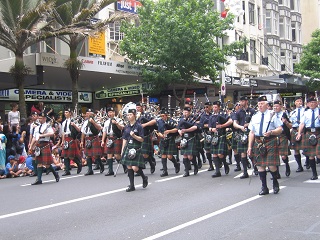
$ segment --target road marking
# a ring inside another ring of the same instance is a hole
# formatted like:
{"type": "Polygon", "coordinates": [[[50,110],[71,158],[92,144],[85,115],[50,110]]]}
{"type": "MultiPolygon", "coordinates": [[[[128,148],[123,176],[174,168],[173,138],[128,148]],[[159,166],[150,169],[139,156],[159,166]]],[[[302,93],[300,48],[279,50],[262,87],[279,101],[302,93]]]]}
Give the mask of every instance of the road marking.
{"type": "MultiPolygon", "coordinates": [[[[156,234],[152,236],[142,239],[144,240],[151,240],[160,238],[177,231],[187,227],[203,221],[218,215],[226,212],[233,209],[263,197],[263,196],[258,195],[253,197],[252,197],[239,202],[221,209],[203,216],[188,222],[182,224],[172,228],[156,234]]],[[[285,186],[281,186],[280,189],[286,188],[285,187],[285,186]]],[[[269,192],[271,193],[274,191],[273,190],[269,192]]]]}
{"type": "MultiPolygon", "coordinates": [[[[61,206],[69,204],[87,200],[104,196],[109,195],[115,193],[121,192],[126,190],[126,188],[120,188],[122,189],[118,189],[110,191],[97,194],[91,195],[84,197],[78,198],[71,200],[61,202],[44,206],[30,209],[25,210],[7,214],[3,215],[0,215],[0,219],[3,219],[16,216],[25,214],[39,211],[52,208],[61,206]]],[[[138,184],[140,185],[136,185],[136,187],[142,187],[142,184],[138,184]]],[[[151,183],[148,184],[151,185],[151,183]]]]}
{"type": "MultiPolygon", "coordinates": [[[[158,180],[154,181],[157,182],[163,182],[173,180],[178,178],[182,178],[183,176],[184,175],[179,175],[177,176],[171,177],[158,180]]],[[[197,174],[208,171],[206,170],[202,170],[197,172],[199,173],[197,174]]],[[[193,171],[192,173],[191,171],[190,175],[194,175],[193,171]]]]}
{"type": "MultiPolygon", "coordinates": [[[[320,179],[314,180],[310,180],[312,179],[304,181],[304,183],[320,183],[320,179]]],[[[318,177],[319,179],[319,176],[318,177]]]]}
{"type": "MultiPolygon", "coordinates": [[[[252,174],[254,170],[253,169],[249,169],[247,170],[249,177],[253,175],[252,174]]],[[[240,174],[235,176],[234,178],[240,178],[243,174],[244,173],[240,173],[240,174]]]]}

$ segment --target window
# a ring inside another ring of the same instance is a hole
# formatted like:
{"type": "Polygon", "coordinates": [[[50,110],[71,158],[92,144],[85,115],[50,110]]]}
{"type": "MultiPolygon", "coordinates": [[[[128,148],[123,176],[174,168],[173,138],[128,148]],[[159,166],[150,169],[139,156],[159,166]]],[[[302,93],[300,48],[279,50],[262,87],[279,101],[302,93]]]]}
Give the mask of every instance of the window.
{"type": "Polygon", "coordinates": [[[297,24],[293,23],[291,25],[292,31],[291,29],[292,35],[292,41],[295,42],[296,42],[296,25],[297,24]]]}
{"type": "Polygon", "coordinates": [[[50,38],[46,40],[45,41],[45,48],[47,53],[53,53],[57,52],[55,50],[55,38],[50,38]]]}
{"type": "Polygon", "coordinates": [[[291,10],[295,10],[295,7],[294,0],[290,0],[290,8],[291,10]]]}
{"type": "Polygon", "coordinates": [[[266,24],[265,28],[267,33],[271,33],[271,14],[270,10],[266,10],[266,24]]]}
{"type": "Polygon", "coordinates": [[[40,42],[37,43],[30,46],[30,53],[40,53],[40,42]]]}
{"type": "Polygon", "coordinates": [[[242,7],[244,12],[243,17],[243,24],[246,24],[245,17],[245,1],[242,2],[242,7]]]}
{"type": "Polygon", "coordinates": [[[249,2],[249,24],[254,25],[255,23],[255,5],[249,2]]]}
{"type": "Polygon", "coordinates": [[[86,56],[86,42],[88,41],[82,40],[81,43],[78,44],[77,49],[77,55],[80,56],[86,56]]]}
{"type": "Polygon", "coordinates": [[[120,22],[116,21],[117,22],[109,23],[109,40],[112,41],[118,41],[123,39],[123,33],[120,33],[120,22]]]}
{"type": "Polygon", "coordinates": [[[250,40],[250,59],[251,63],[256,63],[256,41],[254,40],[250,40]]]}
{"type": "Polygon", "coordinates": [[[291,40],[291,36],[290,31],[291,33],[290,28],[291,26],[290,21],[291,23],[290,18],[286,18],[286,24],[285,22],[286,27],[285,31],[286,35],[285,36],[287,40],[291,40]]]}
{"type": "Polygon", "coordinates": [[[257,9],[257,14],[258,14],[257,18],[258,26],[259,28],[263,27],[261,25],[261,9],[259,6],[257,9]]]}
{"type": "Polygon", "coordinates": [[[279,19],[279,28],[280,38],[285,38],[285,32],[284,23],[284,19],[285,18],[281,17],[279,19]]]}
{"type": "Polygon", "coordinates": [[[281,0],[279,0],[279,5],[282,5],[283,3],[283,1],[281,0]]]}
{"type": "Polygon", "coordinates": [[[272,32],[276,35],[278,35],[278,22],[279,14],[278,13],[274,13],[273,24],[274,31],[272,32]]]}

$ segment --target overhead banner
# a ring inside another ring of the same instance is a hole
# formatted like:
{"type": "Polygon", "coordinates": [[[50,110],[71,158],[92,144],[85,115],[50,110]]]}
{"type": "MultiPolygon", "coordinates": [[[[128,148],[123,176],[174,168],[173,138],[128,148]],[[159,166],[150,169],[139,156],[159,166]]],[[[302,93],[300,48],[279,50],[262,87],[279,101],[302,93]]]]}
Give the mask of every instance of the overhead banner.
{"type": "Polygon", "coordinates": [[[142,6],[142,5],[139,1],[135,0],[118,0],[116,3],[116,10],[120,11],[131,12],[129,13],[137,14],[137,11],[138,7],[142,6]]]}
{"type": "Polygon", "coordinates": [[[93,37],[89,36],[88,44],[89,52],[89,56],[99,57],[103,57],[103,59],[106,55],[105,38],[105,32],[102,32],[93,37]]]}
{"type": "MultiPolygon", "coordinates": [[[[27,101],[32,101],[53,102],[72,102],[72,92],[70,91],[55,91],[49,90],[29,89],[25,89],[24,93],[26,102],[27,101]]],[[[17,101],[19,101],[19,90],[17,89],[11,89],[7,90],[1,90],[0,93],[0,100],[17,101]]],[[[90,92],[78,92],[78,102],[81,103],[92,103],[92,93],[90,92]]]]}
{"type": "Polygon", "coordinates": [[[101,99],[118,97],[131,96],[135,95],[139,95],[145,90],[151,89],[151,84],[145,83],[141,83],[143,84],[134,84],[123,86],[102,90],[95,92],[95,98],[97,99],[101,99]]]}

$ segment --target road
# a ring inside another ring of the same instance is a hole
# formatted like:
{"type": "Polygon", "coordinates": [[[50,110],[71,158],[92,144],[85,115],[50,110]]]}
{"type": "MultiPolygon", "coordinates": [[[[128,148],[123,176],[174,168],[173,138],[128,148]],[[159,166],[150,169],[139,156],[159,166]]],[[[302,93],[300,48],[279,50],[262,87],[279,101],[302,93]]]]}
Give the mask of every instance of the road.
{"type": "MultiPolygon", "coordinates": [[[[149,178],[149,186],[143,190],[141,177],[135,177],[136,191],[128,193],[124,191],[128,183],[128,177],[120,170],[117,177],[107,177],[97,172],[92,176],[75,175],[76,170],[72,170],[72,176],[62,177],[59,183],[54,182],[52,174],[43,176],[44,184],[36,186],[29,185],[36,179],[28,177],[0,180],[1,194],[0,222],[1,230],[0,239],[104,239],[234,239],[238,240],[245,239],[309,239],[320,239],[320,180],[314,181],[307,181],[311,176],[311,170],[306,170],[301,173],[295,173],[296,165],[291,155],[290,164],[292,172],[290,177],[285,177],[285,167],[281,165],[280,170],[282,177],[279,181],[281,189],[278,195],[271,193],[265,196],[258,196],[261,186],[259,178],[253,174],[249,179],[239,179],[239,174],[233,171],[234,164],[226,177],[222,168],[223,177],[214,179],[210,177],[212,173],[207,171],[208,165],[204,164],[197,176],[182,177],[183,171],[175,175],[173,165],[168,162],[169,176],[164,178],[160,178],[160,170],[161,160],[157,159],[156,173],[151,174],[148,167],[145,172],[149,178]]],[[[268,186],[272,190],[272,182],[268,173],[268,186]]]]}

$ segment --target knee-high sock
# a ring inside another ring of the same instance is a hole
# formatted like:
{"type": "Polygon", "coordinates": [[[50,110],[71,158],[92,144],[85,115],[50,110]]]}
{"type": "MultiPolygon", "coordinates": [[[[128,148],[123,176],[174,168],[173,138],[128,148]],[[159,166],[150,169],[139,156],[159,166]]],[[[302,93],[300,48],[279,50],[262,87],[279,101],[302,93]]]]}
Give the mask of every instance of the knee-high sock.
{"type": "Polygon", "coordinates": [[[310,159],[309,162],[310,162],[310,166],[312,170],[313,176],[317,176],[318,174],[317,175],[316,164],[315,159],[310,159]]]}
{"type": "Polygon", "coordinates": [[[37,167],[37,175],[38,181],[41,181],[42,175],[43,167],[37,167]]]}
{"type": "Polygon", "coordinates": [[[301,159],[301,154],[296,154],[298,155],[294,155],[294,156],[299,168],[302,168],[301,159]]]}
{"type": "Polygon", "coordinates": [[[247,157],[243,157],[245,158],[241,158],[242,166],[243,164],[243,169],[244,173],[247,173],[247,167],[248,161],[247,157]]]}
{"type": "Polygon", "coordinates": [[[278,170],[274,172],[270,171],[271,174],[273,179],[273,185],[278,185],[278,179],[277,181],[278,177],[278,170]]]}
{"type": "Polygon", "coordinates": [[[206,153],[206,156],[208,160],[209,164],[212,169],[213,166],[212,161],[212,157],[211,153],[206,153]]]}
{"type": "Polygon", "coordinates": [[[234,156],[236,163],[237,166],[240,166],[241,158],[240,154],[235,154],[234,156]]]}
{"type": "Polygon", "coordinates": [[[190,166],[190,162],[188,158],[183,158],[183,163],[185,167],[185,172],[189,172],[190,166]]]}
{"type": "Polygon", "coordinates": [[[128,174],[130,185],[130,187],[134,187],[134,173],[133,169],[128,169],[128,174]]]}
{"type": "Polygon", "coordinates": [[[68,172],[70,171],[70,159],[69,158],[65,158],[64,161],[65,167],[65,171],[68,172]]]}
{"type": "Polygon", "coordinates": [[[166,173],[167,169],[167,158],[161,158],[161,160],[163,167],[163,171],[165,171],[166,173]]]}
{"type": "Polygon", "coordinates": [[[220,162],[218,157],[213,157],[213,161],[215,166],[216,172],[216,173],[220,173],[220,162]]]}
{"type": "Polygon", "coordinates": [[[109,168],[109,172],[113,172],[113,159],[107,159],[108,166],[109,168]]]}
{"type": "Polygon", "coordinates": [[[263,172],[258,172],[260,177],[261,183],[262,181],[262,186],[263,188],[267,188],[267,182],[266,178],[267,174],[266,171],[261,171],[263,172]]]}
{"type": "Polygon", "coordinates": [[[86,159],[88,160],[87,161],[88,171],[92,171],[92,158],[90,157],[86,159]]]}
{"type": "Polygon", "coordinates": [[[32,160],[33,171],[37,176],[37,167],[36,160],[32,160]]]}
{"type": "Polygon", "coordinates": [[[142,169],[140,167],[138,171],[136,172],[139,173],[139,174],[142,178],[143,179],[147,178],[146,177],[142,169]]]}

